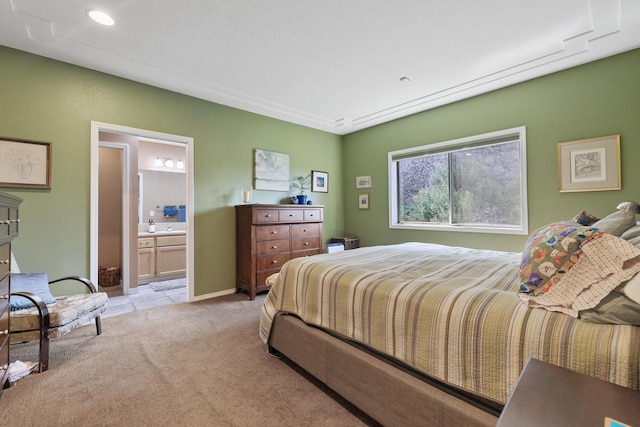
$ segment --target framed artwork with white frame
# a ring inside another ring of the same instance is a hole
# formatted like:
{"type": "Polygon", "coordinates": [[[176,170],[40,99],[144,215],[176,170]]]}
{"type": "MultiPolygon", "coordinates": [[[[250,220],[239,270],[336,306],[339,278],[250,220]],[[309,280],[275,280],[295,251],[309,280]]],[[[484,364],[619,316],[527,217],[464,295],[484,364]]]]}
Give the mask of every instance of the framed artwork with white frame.
{"type": "Polygon", "coordinates": [[[329,176],[328,172],[312,170],[312,187],[311,192],[321,192],[328,193],[329,176]]]}

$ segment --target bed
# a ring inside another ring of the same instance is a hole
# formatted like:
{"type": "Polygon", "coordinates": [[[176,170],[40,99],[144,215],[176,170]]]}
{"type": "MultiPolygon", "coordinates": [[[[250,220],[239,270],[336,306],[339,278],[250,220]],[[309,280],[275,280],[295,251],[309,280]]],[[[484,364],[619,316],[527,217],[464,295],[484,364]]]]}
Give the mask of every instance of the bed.
{"type": "Polygon", "coordinates": [[[617,292],[640,271],[640,250],[620,237],[598,232],[597,228],[566,224],[543,227],[530,237],[523,253],[492,251],[414,242],[365,248],[290,260],[271,280],[272,287],[263,304],[259,335],[271,353],[285,355],[383,425],[494,425],[526,362],[531,357],[633,389],[639,390],[640,354],[640,327],[632,324],[616,324],[595,317],[588,322],[580,318],[583,312],[597,312],[599,303],[617,292]],[[568,284],[573,276],[583,288],[575,306],[564,304],[549,288],[554,275],[544,282],[523,279],[523,272],[533,276],[527,264],[543,264],[536,247],[550,243],[549,234],[564,235],[564,248],[568,240],[567,226],[583,237],[586,229],[593,230],[561,255],[556,251],[544,251],[562,267],[557,269],[568,284]],[[610,261],[618,266],[587,283],[584,277],[606,270],[601,264],[610,261]],[[585,303],[582,294],[595,290],[598,301],[585,303]],[[523,283],[541,287],[523,292],[523,283]],[[580,268],[585,265],[596,267],[585,273],[580,268]],[[542,302],[551,294],[551,302],[542,302]]]}

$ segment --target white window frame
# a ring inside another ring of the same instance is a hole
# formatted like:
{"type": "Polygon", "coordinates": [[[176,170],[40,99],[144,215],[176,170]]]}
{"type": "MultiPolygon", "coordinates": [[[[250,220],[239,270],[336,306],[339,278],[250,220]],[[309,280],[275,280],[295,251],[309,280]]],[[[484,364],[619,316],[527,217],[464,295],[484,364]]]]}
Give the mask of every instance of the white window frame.
{"type": "Polygon", "coordinates": [[[431,230],[507,234],[528,235],[527,173],[526,146],[526,126],[513,128],[431,144],[388,152],[389,218],[389,229],[431,230]],[[510,137],[518,138],[520,145],[520,158],[521,210],[521,226],[514,226],[441,224],[429,223],[398,223],[398,216],[399,210],[398,203],[397,160],[415,155],[426,154],[434,152],[452,152],[485,143],[489,144],[493,141],[498,141],[510,137]]]}

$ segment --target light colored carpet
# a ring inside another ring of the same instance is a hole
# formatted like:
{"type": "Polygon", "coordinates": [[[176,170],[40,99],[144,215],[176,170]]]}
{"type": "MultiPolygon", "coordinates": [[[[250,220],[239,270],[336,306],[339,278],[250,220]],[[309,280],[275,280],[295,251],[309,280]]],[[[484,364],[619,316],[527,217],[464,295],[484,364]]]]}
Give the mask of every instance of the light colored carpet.
{"type": "MultiPolygon", "coordinates": [[[[258,335],[259,314],[264,295],[259,295],[254,302],[241,293],[208,300],[134,312],[103,320],[103,335],[95,336],[95,325],[87,325],[51,342],[50,367],[46,373],[34,373],[20,380],[0,396],[0,419],[3,425],[14,426],[38,425],[43,426],[356,426],[376,424],[307,376],[302,375],[289,363],[266,354],[258,335]]],[[[37,342],[11,345],[11,360],[36,360],[37,342]]]]}
{"type": "Polygon", "coordinates": [[[163,291],[185,287],[186,287],[186,278],[175,279],[155,282],[148,283],[149,288],[155,291],[163,291]]]}

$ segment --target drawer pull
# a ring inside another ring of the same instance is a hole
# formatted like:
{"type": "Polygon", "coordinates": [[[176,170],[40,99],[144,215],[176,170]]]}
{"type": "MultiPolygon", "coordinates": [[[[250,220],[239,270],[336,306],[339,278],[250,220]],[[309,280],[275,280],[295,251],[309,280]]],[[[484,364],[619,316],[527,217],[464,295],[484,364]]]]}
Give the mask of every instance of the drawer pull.
{"type": "Polygon", "coordinates": [[[309,242],[304,242],[303,244],[304,246],[308,246],[309,244],[309,242]]]}
{"type": "Polygon", "coordinates": [[[274,245],[274,246],[271,247],[271,249],[277,249],[278,247],[274,245]]]}
{"type": "Polygon", "coordinates": [[[270,214],[266,214],[265,216],[266,218],[270,218],[273,216],[270,214]]]}
{"type": "Polygon", "coordinates": [[[10,221],[8,220],[4,221],[6,220],[1,220],[0,223],[0,225],[9,225],[10,223],[10,221]]]}
{"type": "Polygon", "coordinates": [[[272,260],[271,264],[272,262],[272,264],[276,264],[279,262],[276,260],[272,260]]]}
{"type": "Polygon", "coordinates": [[[9,294],[5,294],[7,295],[0,295],[0,300],[8,300],[9,298],[9,294]]]}
{"type": "Polygon", "coordinates": [[[271,234],[275,235],[276,233],[277,235],[277,231],[272,231],[271,234]]]}
{"type": "Polygon", "coordinates": [[[4,264],[8,265],[10,261],[8,260],[0,260],[0,265],[4,264]]]}
{"type": "Polygon", "coordinates": [[[0,336],[4,335],[8,335],[9,331],[5,329],[6,330],[0,331],[0,336]]]}
{"type": "Polygon", "coordinates": [[[309,230],[308,229],[304,229],[303,232],[308,232],[309,230]]]}

